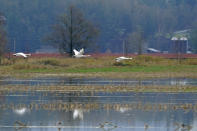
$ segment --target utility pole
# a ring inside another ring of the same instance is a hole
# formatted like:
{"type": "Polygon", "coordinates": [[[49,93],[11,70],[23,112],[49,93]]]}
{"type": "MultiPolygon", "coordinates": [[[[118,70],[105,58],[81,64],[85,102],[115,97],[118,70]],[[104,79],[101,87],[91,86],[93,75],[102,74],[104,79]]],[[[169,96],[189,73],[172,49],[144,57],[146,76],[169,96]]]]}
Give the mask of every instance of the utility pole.
{"type": "Polygon", "coordinates": [[[15,37],[14,40],[14,54],[16,51],[16,46],[15,37]]]}
{"type": "Polygon", "coordinates": [[[71,16],[70,20],[71,18],[70,23],[70,55],[72,58],[73,52],[73,7],[71,7],[70,10],[70,18],[71,16]]]}
{"type": "Polygon", "coordinates": [[[125,56],[125,41],[123,39],[123,56],[125,56]]]}

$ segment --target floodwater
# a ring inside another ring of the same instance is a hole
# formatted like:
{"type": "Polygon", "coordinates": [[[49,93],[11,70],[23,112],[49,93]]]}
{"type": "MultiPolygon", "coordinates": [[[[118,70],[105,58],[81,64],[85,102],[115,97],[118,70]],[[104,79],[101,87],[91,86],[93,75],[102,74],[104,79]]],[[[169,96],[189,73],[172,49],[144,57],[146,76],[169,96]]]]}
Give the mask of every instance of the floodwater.
{"type": "MultiPolygon", "coordinates": [[[[90,92],[48,92],[50,91],[42,92],[37,91],[33,92],[0,92],[0,131],[197,131],[197,93],[131,93],[122,93],[118,92],[114,93],[98,92],[94,93],[90,92]]],[[[30,85],[48,85],[60,82],[60,83],[69,84],[61,80],[55,82],[55,78],[50,84],[42,82],[42,79],[32,80],[10,80],[1,81],[2,85],[11,84],[14,86],[15,84],[30,85]]],[[[186,86],[189,82],[195,84],[195,80],[187,79],[186,86]]],[[[91,80],[90,78],[88,82],[84,80],[83,83],[90,84],[91,80]]],[[[45,78],[48,83],[50,80],[45,78]]],[[[163,80],[154,80],[158,82],[163,80]]],[[[82,80],[77,82],[81,84],[82,80]]],[[[104,84],[110,84],[109,82],[104,84]]],[[[80,84],[72,83],[78,85],[80,84]]]]}
{"type": "Polygon", "coordinates": [[[4,78],[0,79],[0,85],[35,85],[41,86],[44,85],[64,85],[68,86],[70,85],[75,86],[88,85],[128,85],[126,86],[133,85],[167,85],[165,86],[171,85],[179,85],[183,86],[188,85],[197,85],[197,79],[187,78],[162,78],[141,80],[137,79],[110,79],[92,78],[74,78],[56,77],[41,77],[43,78],[25,79],[20,79],[8,78],[4,78]]]}

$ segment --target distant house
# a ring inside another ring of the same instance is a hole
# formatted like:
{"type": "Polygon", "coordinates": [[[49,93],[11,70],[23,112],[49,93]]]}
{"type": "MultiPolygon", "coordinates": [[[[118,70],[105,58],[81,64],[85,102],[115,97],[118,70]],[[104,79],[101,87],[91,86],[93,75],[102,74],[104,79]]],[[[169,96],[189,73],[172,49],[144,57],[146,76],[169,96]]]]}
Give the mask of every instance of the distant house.
{"type": "Polygon", "coordinates": [[[162,52],[158,50],[153,48],[147,48],[147,53],[160,53],[162,52]]]}
{"type": "Polygon", "coordinates": [[[41,46],[41,48],[36,50],[35,52],[36,54],[43,53],[58,53],[59,51],[59,50],[51,46],[41,46]]]}

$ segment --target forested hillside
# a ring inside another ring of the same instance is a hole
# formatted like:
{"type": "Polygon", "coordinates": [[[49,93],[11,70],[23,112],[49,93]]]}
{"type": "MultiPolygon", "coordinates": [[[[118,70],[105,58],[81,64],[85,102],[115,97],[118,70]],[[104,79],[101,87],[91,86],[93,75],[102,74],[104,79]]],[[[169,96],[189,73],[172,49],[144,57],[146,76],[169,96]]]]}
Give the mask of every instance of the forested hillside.
{"type": "Polygon", "coordinates": [[[191,29],[195,30],[197,23],[197,0],[0,0],[0,10],[5,16],[7,18],[6,23],[9,42],[9,46],[13,52],[13,44],[15,40],[16,46],[16,51],[30,51],[32,52],[39,48],[44,42],[42,41],[43,37],[47,35],[51,31],[50,27],[55,23],[58,16],[66,12],[66,10],[71,4],[76,6],[83,12],[87,19],[91,20],[100,30],[100,35],[97,44],[100,47],[95,51],[99,51],[106,52],[104,51],[121,52],[122,50],[122,42],[127,36],[129,34],[136,31],[139,27],[143,31],[145,40],[146,42],[146,46],[151,47],[162,50],[166,50],[168,48],[166,38],[170,39],[173,33],[180,30],[191,29]]]}

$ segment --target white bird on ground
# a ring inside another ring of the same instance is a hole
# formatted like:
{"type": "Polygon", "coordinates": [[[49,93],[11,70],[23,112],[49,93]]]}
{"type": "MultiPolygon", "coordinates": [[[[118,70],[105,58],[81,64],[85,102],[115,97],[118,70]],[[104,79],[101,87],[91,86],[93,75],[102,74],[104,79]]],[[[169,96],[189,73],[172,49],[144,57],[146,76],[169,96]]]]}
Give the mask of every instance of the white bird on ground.
{"type": "Polygon", "coordinates": [[[121,56],[121,57],[116,58],[116,62],[120,62],[124,60],[132,60],[132,58],[128,58],[128,57],[121,56]]]}
{"type": "Polygon", "coordinates": [[[27,54],[21,52],[13,54],[15,56],[21,56],[25,58],[28,58],[26,57],[31,56],[31,54],[27,54]]]}
{"type": "Polygon", "coordinates": [[[83,55],[84,53],[84,49],[83,48],[79,51],[78,52],[75,48],[73,51],[74,53],[74,57],[79,58],[86,57],[90,57],[90,55],[83,55]]]}

